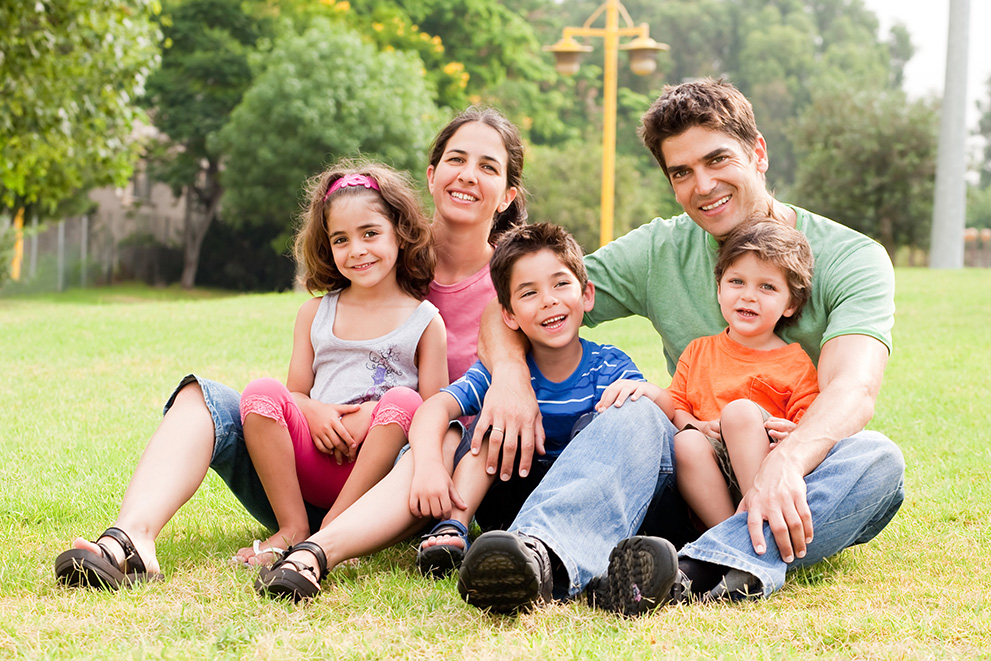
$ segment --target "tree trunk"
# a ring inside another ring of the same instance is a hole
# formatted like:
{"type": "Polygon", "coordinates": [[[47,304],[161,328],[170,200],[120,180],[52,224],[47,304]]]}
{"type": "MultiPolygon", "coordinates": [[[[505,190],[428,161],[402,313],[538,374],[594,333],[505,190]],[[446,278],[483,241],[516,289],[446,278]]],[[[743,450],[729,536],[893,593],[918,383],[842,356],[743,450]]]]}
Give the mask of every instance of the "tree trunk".
{"type": "Polygon", "coordinates": [[[202,190],[195,187],[187,187],[184,229],[184,263],[181,279],[181,286],[187,290],[192,289],[195,283],[202,245],[208,230],[217,214],[221,197],[223,192],[218,179],[218,168],[212,160],[204,174],[204,186],[202,190]]]}
{"type": "Polygon", "coordinates": [[[897,248],[894,237],[894,224],[889,216],[885,214],[879,218],[878,227],[878,240],[885,249],[890,259],[894,262],[895,254],[897,248]]]}

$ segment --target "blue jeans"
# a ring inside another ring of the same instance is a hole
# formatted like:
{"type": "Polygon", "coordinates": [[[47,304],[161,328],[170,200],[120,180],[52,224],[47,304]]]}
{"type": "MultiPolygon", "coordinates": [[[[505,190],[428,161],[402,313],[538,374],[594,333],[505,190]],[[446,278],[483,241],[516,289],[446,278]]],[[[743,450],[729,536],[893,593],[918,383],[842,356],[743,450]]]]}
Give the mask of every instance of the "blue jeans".
{"type": "MultiPolygon", "coordinates": [[[[511,529],[539,538],[559,557],[568,575],[569,586],[556,586],[558,592],[571,596],[580,593],[592,578],[606,571],[610,552],[619,541],[637,532],[651,503],[661,514],[670,506],[673,517],[684,521],[675,482],[673,444],[674,426],[653,402],[643,398],[606,411],[574,438],[521,509],[511,529]]],[[[876,432],[863,432],[837,443],[820,465],[806,477],[809,504],[813,515],[814,537],[805,558],[787,565],[781,559],[767,523],[764,527],[767,551],[760,557],[752,549],[744,513],[729,518],[680,550],[681,557],[693,558],[748,572],[761,579],[765,596],[782,587],[787,569],[817,562],[847,547],[873,538],[892,518],[903,500],[904,459],[894,443],[876,432]]]]}
{"type": "MultiPolygon", "coordinates": [[[[239,411],[240,393],[226,385],[190,374],[183,378],[165,405],[164,413],[168,412],[180,390],[194,381],[198,383],[203,393],[204,400],[214,423],[214,446],[210,466],[224,481],[238,500],[253,518],[270,530],[278,530],[277,520],[246,448],[239,411]]],[[[319,530],[327,510],[305,503],[311,531],[319,530]]]]}

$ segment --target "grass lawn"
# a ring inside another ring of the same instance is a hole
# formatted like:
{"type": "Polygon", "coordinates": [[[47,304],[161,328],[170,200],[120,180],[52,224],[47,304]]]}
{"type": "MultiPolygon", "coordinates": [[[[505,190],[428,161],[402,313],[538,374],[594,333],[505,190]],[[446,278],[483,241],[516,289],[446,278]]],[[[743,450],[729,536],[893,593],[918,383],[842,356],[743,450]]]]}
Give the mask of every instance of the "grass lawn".
{"type": "MultiPolygon", "coordinates": [[[[162,532],[158,550],[167,581],[116,594],[63,588],[54,582],[53,561],[75,534],[94,537],[112,521],[137,458],[158,422],[162,404],[180,377],[192,369],[238,388],[257,376],[285,377],[294,316],[302,295],[188,296],[138,288],[78,291],[59,296],[0,299],[0,503],[0,657],[87,658],[516,658],[520,659],[682,657],[767,658],[970,658],[991,656],[991,573],[988,550],[991,545],[991,432],[987,429],[991,399],[991,271],[899,270],[895,345],[872,426],[898,442],[907,460],[905,505],[887,529],[871,543],[850,549],[794,577],[771,599],[746,604],[667,607],[639,620],[623,620],[576,603],[558,604],[518,617],[492,616],[463,604],[451,578],[436,583],[415,573],[413,546],[401,545],[333,573],[316,602],[300,607],[258,598],[251,587],[255,573],[227,563],[237,548],[264,535],[214,474],[162,532]]],[[[622,320],[586,333],[590,339],[613,342],[628,351],[651,379],[667,383],[659,342],[643,320],[622,320]]]]}

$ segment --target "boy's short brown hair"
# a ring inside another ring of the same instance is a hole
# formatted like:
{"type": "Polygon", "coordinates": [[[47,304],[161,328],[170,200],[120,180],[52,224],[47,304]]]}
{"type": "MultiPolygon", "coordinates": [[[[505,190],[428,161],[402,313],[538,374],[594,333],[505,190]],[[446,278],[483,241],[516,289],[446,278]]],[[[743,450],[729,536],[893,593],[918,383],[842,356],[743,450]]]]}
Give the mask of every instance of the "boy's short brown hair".
{"type": "Polygon", "coordinates": [[[781,328],[795,321],[809,298],[811,291],[814,260],[810,245],[802,232],[764,213],[756,213],[729,233],[720,246],[714,271],[718,283],[727,269],[745,254],[752,254],[762,261],[776,265],[784,271],[788,285],[791,305],[795,309],[790,317],[781,316],[776,328],[781,328]]]}
{"type": "Polygon", "coordinates": [[[582,249],[575,239],[564,228],[548,223],[538,223],[518,226],[507,231],[501,236],[490,263],[490,274],[500,305],[507,311],[512,312],[511,295],[511,280],[513,267],[521,257],[546,249],[552,251],[558,258],[578,279],[583,291],[589,279],[584,265],[582,249]]]}
{"type": "Polygon", "coordinates": [[[668,171],[661,147],[664,140],[677,136],[695,126],[725,133],[734,138],[748,149],[755,148],[759,135],[751,104],[737,88],[723,79],[704,78],[664,88],[661,95],[641,117],[641,125],[638,132],[644,144],[656,159],[666,176],[668,171]]]}

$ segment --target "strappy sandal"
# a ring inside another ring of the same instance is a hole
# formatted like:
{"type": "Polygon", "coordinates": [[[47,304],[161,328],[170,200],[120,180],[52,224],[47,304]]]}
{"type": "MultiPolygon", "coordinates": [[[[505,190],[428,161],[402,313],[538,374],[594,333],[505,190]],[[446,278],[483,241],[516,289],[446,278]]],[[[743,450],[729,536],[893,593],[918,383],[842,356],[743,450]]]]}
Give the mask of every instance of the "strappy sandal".
{"type": "Polygon", "coordinates": [[[144,582],[162,580],[162,573],[148,572],[143,561],[138,554],[129,536],[122,530],[116,527],[110,527],[96,539],[109,537],[118,543],[124,552],[124,559],[119,564],[105,543],[94,542],[101,550],[100,555],[85,549],[71,549],[60,554],[55,561],[55,572],[58,580],[70,586],[86,586],[103,589],[114,590],[144,582]]]}
{"type": "Polygon", "coordinates": [[[254,585],[256,591],[261,595],[277,598],[291,599],[296,602],[315,597],[320,591],[319,584],[327,574],[327,562],[325,554],[321,547],[314,542],[304,541],[287,549],[284,556],[270,568],[261,568],[254,585]],[[314,568],[297,560],[293,560],[288,557],[297,550],[311,552],[317,561],[317,567],[314,568]],[[310,581],[302,572],[306,572],[313,576],[314,581],[310,581]],[[292,568],[285,566],[290,564],[292,568]]]}
{"type": "MultiPolygon", "coordinates": [[[[257,539],[253,541],[252,548],[255,557],[265,553],[269,553],[275,556],[276,561],[285,555],[287,550],[273,546],[261,547],[262,541],[257,539]]],[[[240,561],[236,555],[230,559],[231,564],[247,568],[258,566],[262,563],[254,565],[246,561],[240,561]]]]}
{"type": "Polygon", "coordinates": [[[424,575],[439,579],[451,572],[458,569],[470,545],[468,530],[464,524],[454,519],[449,519],[440,522],[429,532],[421,536],[421,542],[417,554],[417,565],[420,572],[424,575]],[[422,543],[431,537],[437,537],[458,538],[463,542],[463,546],[444,543],[424,547],[422,543]]]}

